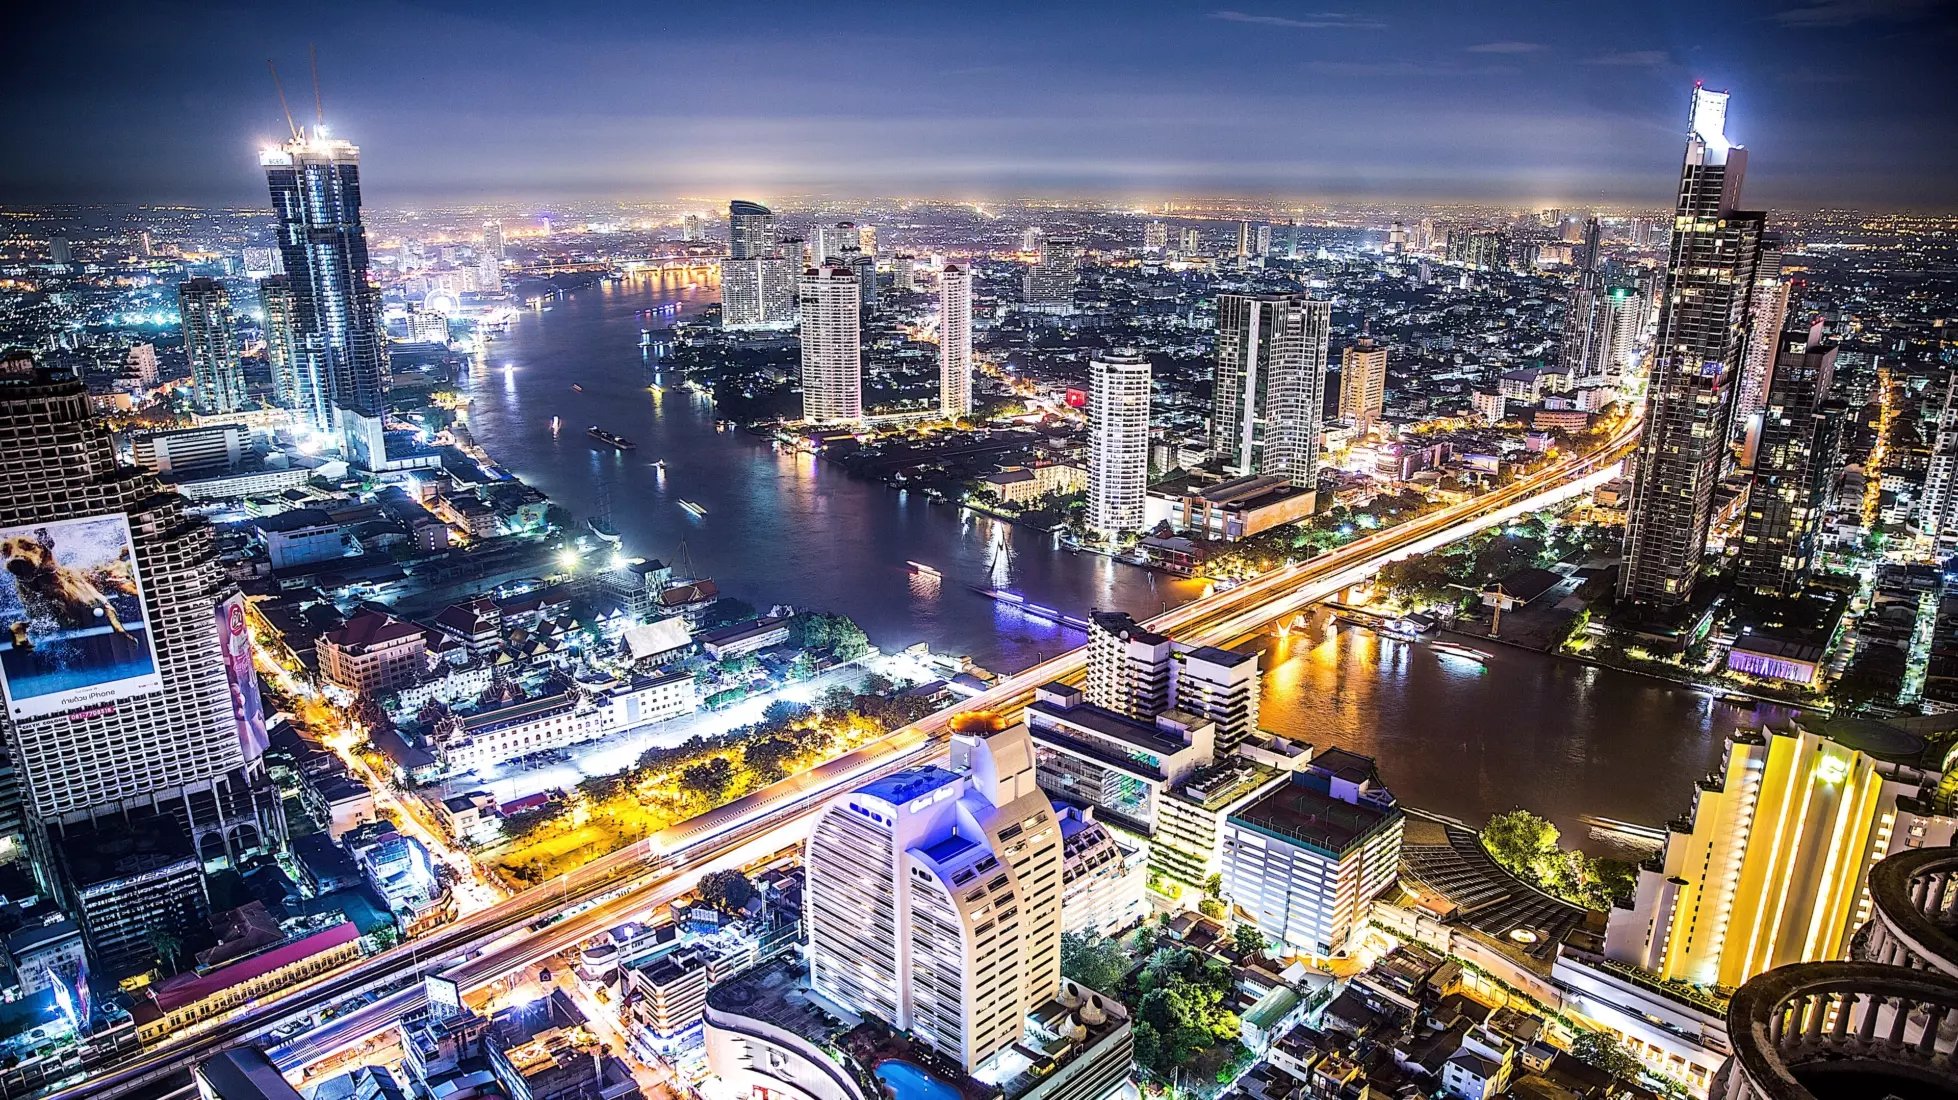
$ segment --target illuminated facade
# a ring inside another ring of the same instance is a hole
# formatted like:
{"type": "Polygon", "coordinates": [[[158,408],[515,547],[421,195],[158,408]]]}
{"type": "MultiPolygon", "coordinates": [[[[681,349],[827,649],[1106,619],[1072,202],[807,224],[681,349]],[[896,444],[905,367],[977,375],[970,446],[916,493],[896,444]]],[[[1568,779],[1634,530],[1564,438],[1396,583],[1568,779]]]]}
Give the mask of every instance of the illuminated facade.
{"type": "Polygon", "coordinates": [[[368,276],[368,245],[362,220],[358,147],[317,132],[260,153],[271,195],[283,265],[292,289],[294,343],[297,356],[297,408],[304,423],[316,432],[340,436],[347,461],[366,470],[380,468],[386,461],[382,421],[385,414],[386,374],[378,295],[368,276]]]}
{"type": "Polygon", "coordinates": [[[1792,595],[1810,576],[1828,497],[1840,466],[1838,441],[1849,410],[1841,402],[1828,400],[1838,347],[1826,341],[1819,320],[1807,331],[1781,333],[1763,404],[1753,475],[1741,536],[1738,577],[1741,583],[1756,590],[1792,595]]]}
{"type": "Polygon", "coordinates": [[[205,413],[229,413],[243,408],[246,402],[243,369],[236,337],[236,319],[226,287],[215,279],[199,278],[180,284],[178,291],[179,312],[182,320],[186,355],[195,387],[198,410],[205,413]]]}
{"type": "Polygon", "coordinates": [[[1652,973],[1661,978],[1729,990],[1776,965],[1843,958],[1853,935],[1872,915],[1867,883],[1869,868],[1894,850],[1951,843],[1954,819],[1934,813],[1919,791],[1936,781],[1936,772],[1889,761],[1913,757],[1923,746],[1914,736],[1874,724],[1841,720],[1812,728],[1794,724],[1734,736],[1720,772],[1700,784],[1690,819],[1673,824],[1663,854],[1641,869],[1632,905],[1609,913],[1605,957],[1652,973]]]}
{"type": "Polygon", "coordinates": [[[729,203],[730,256],[720,264],[723,311],[722,326],[730,330],[788,330],[796,323],[797,279],[804,268],[799,248],[794,255],[784,255],[776,238],[775,217],[767,207],[745,200],[735,200],[729,203]]]}
{"type": "Polygon", "coordinates": [[[968,727],[953,734],[949,767],[923,766],[877,780],[836,800],[821,816],[808,842],[806,897],[811,988],[823,996],[910,1034],[969,1072],[1019,1039],[1027,1012],[1059,992],[1063,856],[1062,832],[1046,796],[1034,782],[1034,745],[1024,725],[997,729],[968,727]]]}
{"type": "Polygon", "coordinates": [[[798,295],[803,419],[814,424],[853,424],[862,421],[860,287],[856,273],[846,266],[827,264],[807,270],[798,282],[798,295]]]}
{"type": "Polygon", "coordinates": [[[972,409],[972,374],[973,362],[971,275],[966,268],[952,263],[945,267],[940,276],[940,322],[939,345],[940,373],[940,411],[947,419],[968,416],[972,409]]]}
{"type": "Polygon", "coordinates": [[[1620,581],[1620,598],[1662,609],[1685,605],[1692,599],[1712,518],[1715,490],[1723,471],[1747,333],[1764,214],[1737,210],[1747,151],[1728,142],[1724,132],[1728,94],[1695,87],[1657,337],[1628,517],[1626,559],[1620,581]]]}
{"type": "Polygon", "coordinates": [[[1338,410],[1340,419],[1348,421],[1360,432],[1364,432],[1378,422],[1383,413],[1387,367],[1387,349],[1369,337],[1362,337],[1356,343],[1343,349],[1338,410]]]}
{"type": "Polygon", "coordinates": [[[272,377],[275,403],[284,408],[296,408],[299,400],[298,372],[300,359],[296,343],[295,314],[296,305],[289,276],[279,275],[261,279],[258,284],[259,297],[264,317],[263,332],[266,343],[266,354],[272,377]]]}
{"type": "Polygon", "coordinates": [[[1331,319],[1331,303],[1296,294],[1257,295],[1221,294],[1217,298],[1216,354],[1211,425],[1211,455],[1234,474],[1279,474],[1300,488],[1316,488],[1331,319]]]}
{"type": "Polygon", "coordinates": [[[1131,349],[1119,349],[1095,357],[1090,363],[1088,526],[1106,539],[1142,529],[1145,522],[1151,387],[1151,368],[1148,360],[1131,349]]]}

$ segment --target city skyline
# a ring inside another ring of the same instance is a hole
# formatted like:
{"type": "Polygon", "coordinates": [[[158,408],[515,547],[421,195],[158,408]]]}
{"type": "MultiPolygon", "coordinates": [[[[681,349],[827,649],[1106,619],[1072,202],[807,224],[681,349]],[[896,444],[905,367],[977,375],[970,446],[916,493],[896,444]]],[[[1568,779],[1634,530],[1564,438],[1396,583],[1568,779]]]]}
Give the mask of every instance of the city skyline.
{"type": "Polygon", "coordinates": [[[1532,3],[1438,15],[1387,2],[1334,13],[1272,8],[1143,7],[1121,21],[1015,6],[976,23],[945,12],[855,15],[770,9],[734,29],[664,22],[655,36],[638,31],[626,14],[536,26],[525,8],[489,6],[464,16],[374,7],[327,33],[285,10],[243,13],[190,35],[168,9],[102,7],[72,14],[35,12],[22,31],[27,70],[2,134],[14,148],[63,147],[62,158],[21,158],[0,173],[2,200],[248,202],[251,152],[284,126],[264,58],[279,60],[295,118],[312,120],[305,47],[317,43],[325,121],[390,166],[386,202],[524,197],[531,201],[714,194],[889,193],[960,199],[1072,194],[1143,203],[1184,194],[1658,206],[1685,82],[1750,89],[1733,130],[1776,154],[1757,165],[1755,194],[1762,206],[1871,205],[1947,208],[1955,123],[1935,106],[1948,95],[1892,96],[1888,76],[1909,67],[1942,74],[1935,57],[1950,35],[1924,3],[1784,3],[1697,7],[1688,21],[1670,7],[1620,7],[1590,15],[1532,3]],[[791,62],[823,35],[886,59],[826,81],[800,80],[791,62]],[[59,57],[78,41],[107,52],[85,96],[59,80],[35,80],[33,57],[59,57]],[[121,151],[162,131],[185,136],[149,158],[140,194],[121,151]],[[1884,150],[1886,171],[1872,174],[1828,151],[1850,145],[1884,150]],[[1275,114],[1298,122],[1276,132],[1259,121],[1275,114]],[[524,66],[518,76],[498,78],[505,57],[524,66]],[[1788,66],[1790,56],[1827,57],[1827,64],[1788,66]],[[389,35],[355,35],[353,28],[384,23],[389,35]],[[441,44],[441,50],[404,52],[403,42],[441,44]]]}

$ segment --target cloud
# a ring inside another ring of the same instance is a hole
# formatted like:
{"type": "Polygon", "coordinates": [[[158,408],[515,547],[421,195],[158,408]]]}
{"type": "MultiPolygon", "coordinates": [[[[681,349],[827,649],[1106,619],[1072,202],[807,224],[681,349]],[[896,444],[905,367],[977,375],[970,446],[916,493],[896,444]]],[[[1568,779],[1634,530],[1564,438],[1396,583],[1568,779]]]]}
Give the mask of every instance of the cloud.
{"type": "Polygon", "coordinates": [[[1938,0],[1817,0],[1806,5],[1782,10],[1771,16],[1773,21],[1785,27],[1798,28],[1820,28],[1841,27],[1869,21],[1900,21],[1913,19],[1926,14],[1935,6],[1938,0]]]}
{"type": "Polygon", "coordinates": [[[1342,60],[1313,60],[1300,63],[1304,71],[1327,76],[1356,77],[1450,78],[1506,74],[1518,71],[1512,66],[1490,64],[1469,66],[1447,63],[1417,62],[1405,60],[1354,61],[1342,60]]]}
{"type": "Polygon", "coordinates": [[[1537,52],[1546,48],[1540,43],[1510,40],[1501,40],[1472,45],[1466,48],[1466,52],[1486,54],[1520,54],[1537,52]]]}
{"type": "Polygon", "coordinates": [[[1362,19],[1352,13],[1334,12],[1313,12],[1294,17],[1254,14],[1232,10],[1219,10],[1210,13],[1210,18],[1230,22],[1280,27],[1291,29],[1325,29],[1376,30],[1385,29],[1386,23],[1362,19]]]}
{"type": "Polygon", "coordinates": [[[1661,50],[1638,50],[1607,53],[1587,59],[1586,64],[1598,66],[1648,68],[1658,67],[1670,63],[1669,53],[1661,50]]]}

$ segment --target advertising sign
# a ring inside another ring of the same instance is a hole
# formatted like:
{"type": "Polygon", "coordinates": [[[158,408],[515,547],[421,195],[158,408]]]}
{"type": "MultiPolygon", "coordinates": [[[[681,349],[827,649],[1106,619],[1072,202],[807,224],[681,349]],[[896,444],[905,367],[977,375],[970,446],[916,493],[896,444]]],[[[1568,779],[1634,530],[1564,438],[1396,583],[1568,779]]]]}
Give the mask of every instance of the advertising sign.
{"type": "Polygon", "coordinates": [[[252,760],[263,756],[269,743],[253,660],[252,645],[247,626],[243,594],[235,594],[216,607],[217,623],[230,692],[230,702],[239,741],[246,760],[252,760]]]}
{"type": "Polygon", "coordinates": [[[114,514],[0,528],[0,680],[11,715],[18,720],[68,712],[162,689],[126,516],[114,514]]]}

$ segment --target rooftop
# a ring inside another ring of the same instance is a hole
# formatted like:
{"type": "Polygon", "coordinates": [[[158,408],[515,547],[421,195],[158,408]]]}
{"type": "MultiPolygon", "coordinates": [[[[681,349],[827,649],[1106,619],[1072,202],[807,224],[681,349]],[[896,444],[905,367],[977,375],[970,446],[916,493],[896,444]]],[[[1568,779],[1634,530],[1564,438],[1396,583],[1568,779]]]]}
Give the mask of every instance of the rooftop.
{"type": "Polygon", "coordinates": [[[1359,846],[1366,840],[1401,817],[1400,810],[1363,803],[1349,803],[1336,798],[1308,782],[1301,782],[1311,773],[1300,773],[1293,781],[1280,786],[1232,815],[1230,821],[1281,840],[1303,844],[1338,859],[1359,846]]]}
{"type": "MultiPolygon", "coordinates": [[[[1042,700],[1037,700],[1027,706],[1028,713],[1062,726],[1072,726],[1128,745],[1159,757],[1168,757],[1189,747],[1184,741],[1150,723],[1138,721],[1120,713],[1085,703],[1070,707],[1064,707],[1042,700]]],[[[1038,740],[1050,730],[1035,725],[1031,730],[1038,740]]],[[[1189,718],[1193,725],[1198,719],[1189,718]]]]}
{"type": "Polygon", "coordinates": [[[902,805],[960,779],[959,774],[935,765],[926,765],[881,778],[857,789],[856,793],[880,799],[895,805],[902,805]]]}

